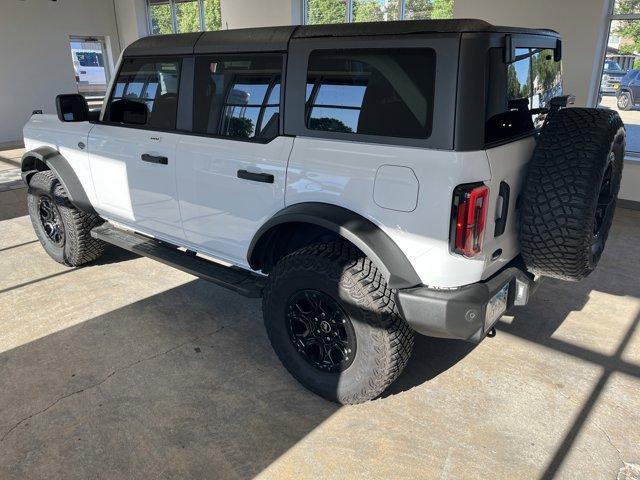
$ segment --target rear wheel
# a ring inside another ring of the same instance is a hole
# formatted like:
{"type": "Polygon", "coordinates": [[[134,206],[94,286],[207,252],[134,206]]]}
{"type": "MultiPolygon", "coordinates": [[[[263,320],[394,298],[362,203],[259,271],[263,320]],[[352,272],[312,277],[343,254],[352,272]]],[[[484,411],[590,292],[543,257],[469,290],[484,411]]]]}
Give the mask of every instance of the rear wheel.
{"type": "Polygon", "coordinates": [[[301,249],[280,260],[270,275],[263,299],[265,324],[269,338],[276,353],[289,372],[308,389],[332,401],[344,404],[360,403],[377,397],[399,376],[408,361],[413,347],[413,332],[399,314],[396,306],[394,293],[387,285],[381,274],[369,259],[351,245],[337,241],[316,244],[301,249]]]}
{"type": "Polygon", "coordinates": [[[617,105],[620,110],[625,110],[623,111],[631,110],[633,106],[633,104],[631,96],[628,92],[623,92],[619,94],[617,101],[617,105]]]}
{"type": "Polygon", "coordinates": [[[37,236],[46,252],[56,261],[68,266],[78,266],[96,259],[102,254],[104,247],[104,242],[91,237],[90,230],[103,222],[99,216],[78,210],[71,204],[65,191],[59,181],[51,171],[44,171],[34,174],[29,183],[27,202],[32,224],[37,236]]]}

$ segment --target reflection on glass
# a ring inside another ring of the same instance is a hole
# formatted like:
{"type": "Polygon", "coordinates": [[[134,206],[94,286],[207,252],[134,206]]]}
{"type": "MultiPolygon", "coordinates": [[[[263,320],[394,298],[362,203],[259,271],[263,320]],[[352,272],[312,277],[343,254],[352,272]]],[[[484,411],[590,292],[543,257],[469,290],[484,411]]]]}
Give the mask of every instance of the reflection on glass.
{"type": "Polygon", "coordinates": [[[515,53],[517,60],[509,65],[508,70],[508,99],[512,100],[520,98],[528,98],[530,93],[529,88],[530,84],[529,79],[531,59],[528,49],[516,49],[515,53]]]}
{"type": "Polygon", "coordinates": [[[223,134],[229,136],[243,138],[250,138],[254,136],[255,131],[255,127],[257,124],[260,111],[260,107],[228,106],[225,108],[224,119],[223,134]]]}
{"type": "Polygon", "coordinates": [[[315,102],[316,104],[327,105],[331,105],[361,108],[366,88],[366,79],[364,85],[348,85],[324,84],[320,86],[315,102]]]}
{"type": "Polygon", "coordinates": [[[315,130],[331,131],[335,132],[352,133],[357,131],[357,127],[360,114],[360,109],[338,109],[327,107],[318,107],[314,106],[311,111],[309,122],[309,128],[315,130]]]}

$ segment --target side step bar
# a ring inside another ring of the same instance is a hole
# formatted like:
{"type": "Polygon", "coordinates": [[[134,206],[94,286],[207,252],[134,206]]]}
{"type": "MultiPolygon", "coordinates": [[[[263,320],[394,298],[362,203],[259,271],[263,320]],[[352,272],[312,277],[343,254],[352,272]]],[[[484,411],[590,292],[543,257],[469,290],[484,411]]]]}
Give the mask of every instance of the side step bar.
{"type": "Polygon", "coordinates": [[[266,278],[237,267],[227,267],[193,255],[192,253],[184,252],[161,241],[148,237],[105,223],[91,230],[92,237],[140,255],[148,257],[236,292],[246,297],[253,298],[261,298],[266,278]]]}

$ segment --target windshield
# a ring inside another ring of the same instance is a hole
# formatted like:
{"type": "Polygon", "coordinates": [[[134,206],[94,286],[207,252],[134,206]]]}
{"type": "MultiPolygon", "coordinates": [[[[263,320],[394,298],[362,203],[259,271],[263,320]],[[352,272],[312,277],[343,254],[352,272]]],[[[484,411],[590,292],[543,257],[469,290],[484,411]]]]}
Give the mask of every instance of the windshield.
{"type": "Polygon", "coordinates": [[[503,48],[494,48],[489,51],[490,60],[489,85],[486,110],[485,143],[491,143],[531,133],[542,126],[546,115],[545,110],[553,97],[562,95],[561,63],[554,61],[553,51],[549,49],[519,48],[515,50],[515,60],[508,64],[503,63],[503,48]]]}
{"type": "Polygon", "coordinates": [[[618,63],[614,61],[605,61],[604,68],[605,72],[607,70],[618,71],[622,70],[622,69],[618,63]]]}

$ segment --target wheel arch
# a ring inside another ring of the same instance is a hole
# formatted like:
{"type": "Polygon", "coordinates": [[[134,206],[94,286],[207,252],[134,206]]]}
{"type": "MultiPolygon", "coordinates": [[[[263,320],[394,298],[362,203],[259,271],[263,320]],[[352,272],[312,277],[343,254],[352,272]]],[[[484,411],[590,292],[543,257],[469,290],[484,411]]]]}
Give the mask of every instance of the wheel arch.
{"type": "Polygon", "coordinates": [[[308,244],[325,239],[340,238],[348,241],[369,257],[380,270],[391,288],[399,289],[412,287],[421,284],[421,280],[405,255],[395,242],[379,227],[364,217],[348,209],[334,205],[315,202],[307,202],[292,205],[278,212],[257,231],[250,244],[247,255],[248,264],[255,270],[268,271],[280,258],[308,244]]]}
{"type": "Polygon", "coordinates": [[[24,181],[28,185],[32,176],[36,173],[41,171],[50,170],[54,173],[66,192],[69,200],[74,206],[83,211],[94,214],[96,213],[81,183],[73,169],[66,158],[53,148],[48,146],[42,146],[24,153],[21,160],[21,174],[24,181]]]}

